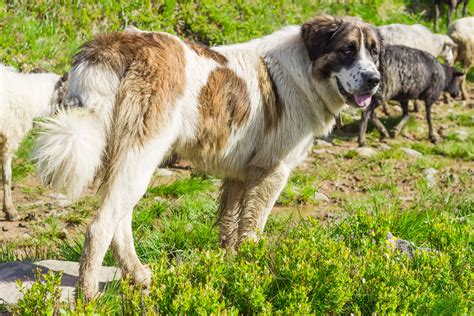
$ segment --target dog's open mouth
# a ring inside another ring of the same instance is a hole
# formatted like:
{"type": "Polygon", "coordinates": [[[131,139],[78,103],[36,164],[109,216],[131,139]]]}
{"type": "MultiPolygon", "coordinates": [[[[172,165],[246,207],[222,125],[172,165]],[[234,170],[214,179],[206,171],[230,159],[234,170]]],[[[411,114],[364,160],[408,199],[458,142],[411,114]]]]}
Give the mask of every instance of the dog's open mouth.
{"type": "Polygon", "coordinates": [[[344,98],[347,104],[352,105],[359,108],[364,108],[368,106],[371,103],[373,94],[372,93],[368,93],[357,95],[350,94],[350,93],[346,91],[340,82],[338,78],[336,78],[339,92],[344,98]]]}

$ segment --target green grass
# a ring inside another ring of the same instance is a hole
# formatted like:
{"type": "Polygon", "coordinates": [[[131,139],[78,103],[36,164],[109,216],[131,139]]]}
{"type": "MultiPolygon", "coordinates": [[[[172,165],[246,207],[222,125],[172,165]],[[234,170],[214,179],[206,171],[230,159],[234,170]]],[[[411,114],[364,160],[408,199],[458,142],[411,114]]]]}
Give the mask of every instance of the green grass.
{"type": "MultiPolygon", "coordinates": [[[[432,28],[431,18],[433,10],[430,0],[418,1],[418,6],[413,6],[413,1],[403,0],[375,0],[368,2],[351,1],[350,4],[327,0],[271,1],[229,1],[225,0],[179,1],[174,0],[158,1],[149,1],[137,0],[122,2],[109,0],[100,2],[88,0],[78,2],[50,1],[0,1],[0,62],[28,69],[39,67],[62,72],[68,69],[70,57],[76,52],[80,44],[98,32],[120,30],[130,24],[144,29],[166,31],[207,44],[215,45],[240,42],[270,33],[283,25],[300,23],[316,14],[355,15],[378,25],[392,23],[421,23],[432,28]]],[[[440,23],[440,32],[445,32],[445,5],[440,23]]],[[[474,3],[470,2],[468,9],[468,16],[474,14],[474,3]]]]}
{"type": "MultiPolygon", "coordinates": [[[[344,147],[348,138],[334,139],[336,155],[315,157],[309,168],[294,172],[277,201],[289,211],[270,217],[263,239],[258,244],[246,243],[235,253],[226,253],[218,247],[217,216],[219,179],[197,174],[150,187],[134,210],[133,231],[138,256],[153,269],[153,283],[147,295],[126,280],[109,284],[103,296],[87,305],[80,299],[75,307],[57,301],[57,276],[51,275],[36,284],[16,306],[0,305],[0,311],[7,310],[19,314],[158,314],[419,314],[472,314],[474,309],[472,283],[474,200],[472,165],[474,158],[472,111],[455,106],[455,112],[447,117],[450,124],[467,129],[471,136],[463,141],[451,131],[439,145],[431,145],[425,140],[416,143],[400,140],[371,158],[359,158],[355,151],[344,147]],[[428,250],[419,250],[410,258],[387,247],[386,236],[388,232],[428,250]],[[427,167],[439,170],[437,187],[429,188],[422,173],[427,167]],[[423,153],[423,157],[411,160],[399,147],[411,147],[423,153]],[[318,203],[313,199],[316,191],[330,195],[331,203],[318,203]],[[332,220],[322,221],[313,219],[322,212],[330,213],[332,220]],[[306,213],[295,220],[291,214],[301,213],[306,213]]],[[[300,23],[317,14],[357,15],[377,25],[392,23],[420,23],[430,27],[431,1],[419,1],[417,7],[407,0],[352,1],[348,4],[330,0],[264,1],[167,1],[4,1],[0,1],[0,61],[27,70],[38,67],[61,72],[69,70],[70,59],[81,43],[99,32],[117,30],[131,24],[144,29],[165,31],[211,45],[240,42],[267,34],[287,24],[300,23]]],[[[63,215],[46,217],[28,241],[14,241],[0,244],[0,262],[17,260],[50,258],[78,261],[82,251],[83,233],[98,207],[97,199],[88,197],[74,204],[63,215]],[[65,224],[74,233],[64,237],[65,224]]],[[[33,166],[28,159],[35,137],[34,132],[23,142],[14,164],[14,182],[20,182],[33,173],[33,166]]],[[[41,196],[45,189],[25,186],[20,190],[29,196],[41,196]]],[[[416,133],[421,123],[411,119],[406,130],[416,133]]],[[[104,265],[117,265],[109,251],[104,260],[104,265]]],[[[377,139],[377,131],[371,130],[367,136],[371,142],[377,139]]],[[[383,122],[393,125],[399,118],[389,118],[383,122]]],[[[353,116],[346,115],[343,122],[352,124],[353,116]]],[[[469,4],[470,15],[474,14],[474,1],[469,4]]],[[[445,31],[444,13],[440,31],[445,31]]]]}

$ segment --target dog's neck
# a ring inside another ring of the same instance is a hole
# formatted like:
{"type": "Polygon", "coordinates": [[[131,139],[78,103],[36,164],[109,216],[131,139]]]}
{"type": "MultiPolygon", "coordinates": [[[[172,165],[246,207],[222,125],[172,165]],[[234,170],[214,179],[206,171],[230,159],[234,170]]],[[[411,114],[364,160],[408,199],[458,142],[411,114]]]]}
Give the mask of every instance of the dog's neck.
{"type": "MultiPolygon", "coordinates": [[[[305,116],[299,119],[300,124],[304,122],[310,125],[315,136],[323,136],[329,134],[335,124],[334,117],[338,115],[345,106],[344,102],[340,97],[337,91],[330,91],[334,89],[327,81],[321,82],[316,82],[312,75],[312,64],[307,53],[307,49],[303,42],[301,35],[301,30],[299,26],[290,26],[265,37],[249,42],[257,44],[260,54],[264,56],[279,91],[282,91],[281,96],[283,103],[297,105],[298,109],[285,108],[285,110],[298,112],[305,116]],[[290,89],[294,91],[287,91],[290,89]],[[291,100],[284,100],[294,98],[291,100]]],[[[294,117],[294,113],[289,114],[294,117]]]]}

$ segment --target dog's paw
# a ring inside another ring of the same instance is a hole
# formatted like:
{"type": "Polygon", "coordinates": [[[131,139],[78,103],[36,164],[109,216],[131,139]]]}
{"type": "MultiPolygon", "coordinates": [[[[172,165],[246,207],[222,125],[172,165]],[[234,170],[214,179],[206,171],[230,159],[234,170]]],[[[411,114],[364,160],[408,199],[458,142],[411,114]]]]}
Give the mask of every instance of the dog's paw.
{"type": "Polygon", "coordinates": [[[131,274],[131,277],[134,284],[141,285],[142,287],[147,288],[151,285],[152,279],[152,272],[148,265],[142,265],[141,266],[136,268],[131,274]]]}

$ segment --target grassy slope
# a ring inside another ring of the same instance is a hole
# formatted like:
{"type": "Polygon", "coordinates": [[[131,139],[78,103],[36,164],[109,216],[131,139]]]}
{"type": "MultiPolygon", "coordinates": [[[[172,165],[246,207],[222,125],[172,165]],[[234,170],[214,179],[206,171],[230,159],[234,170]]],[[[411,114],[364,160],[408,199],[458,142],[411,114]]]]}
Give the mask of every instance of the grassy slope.
{"type": "MultiPolygon", "coordinates": [[[[295,173],[279,199],[279,204],[267,227],[267,239],[256,245],[245,245],[237,255],[226,255],[218,249],[215,222],[218,179],[184,175],[169,183],[156,182],[139,204],[134,215],[134,233],[140,258],[154,269],[154,284],[148,297],[125,282],[112,285],[105,295],[88,307],[79,304],[74,312],[85,311],[137,313],[141,311],[171,313],[225,311],[230,314],[279,311],[286,314],[295,312],[422,313],[465,313],[472,310],[472,233],[474,137],[473,112],[457,106],[455,114],[443,115],[446,107],[437,115],[448,128],[443,144],[434,147],[425,141],[424,123],[411,123],[407,134],[420,141],[398,140],[390,144],[391,148],[370,159],[355,158],[344,134],[335,139],[340,146],[327,153],[312,156],[306,167],[295,173]],[[417,245],[435,250],[421,253],[411,259],[392,253],[384,242],[388,231],[417,245]],[[429,189],[422,173],[428,166],[438,169],[439,186],[429,189]],[[400,151],[401,146],[413,147],[426,155],[421,159],[413,160],[400,151]],[[314,191],[324,192],[330,196],[330,203],[313,200],[314,191]],[[470,136],[462,141],[453,133],[460,128],[466,129],[470,136]],[[322,213],[331,220],[302,220],[299,214],[320,218],[322,213]]],[[[27,69],[42,67],[59,72],[67,70],[70,58],[80,44],[98,31],[119,30],[130,23],[144,29],[163,30],[209,44],[238,42],[269,33],[285,24],[298,23],[317,13],[358,15],[376,24],[399,22],[431,24],[425,17],[427,13],[407,14],[403,1],[372,1],[368,4],[353,3],[346,5],[321,1],[227,1],[171,2],[129,1],[120,5],[113,1],[83,1],[61,5],[51,1],[0,2],[0,61],[27,69]]],[[[27,258],[51,257],[77,261],[81,250],[81,234],[96,206],[96,201],[89,197],[70,207],[60,216],[47,216],[31,240],[0,244],[0,261],[27,258]],[[18,254],[15,248],[27,244],[33,247],[25,253],[18,254]],[[63,226],[77,233],[66,239],[61,230],[63,226]],[[34,251],[40,248],[52,251],[34,251]]],[[[35,137],[31,136],[24,143],[15,164],[15,178],[24,194],[42,195],[42,189],[21,184],[23,180],[32,178],[33,168],[26,160],[35,137]]],[[[18,305],[17,313],[45,311],[55,303],[44,299],[44,289],[39,289],[18,305]]],[[[105,263],[113,264],[113,258],[108,253],[105,263]]],[[[375,141],[377,134],[372,131],[368,138],[375,141]]],[[[471,0],[470,13],[474,13],[474,4],[471,0]]]]}

